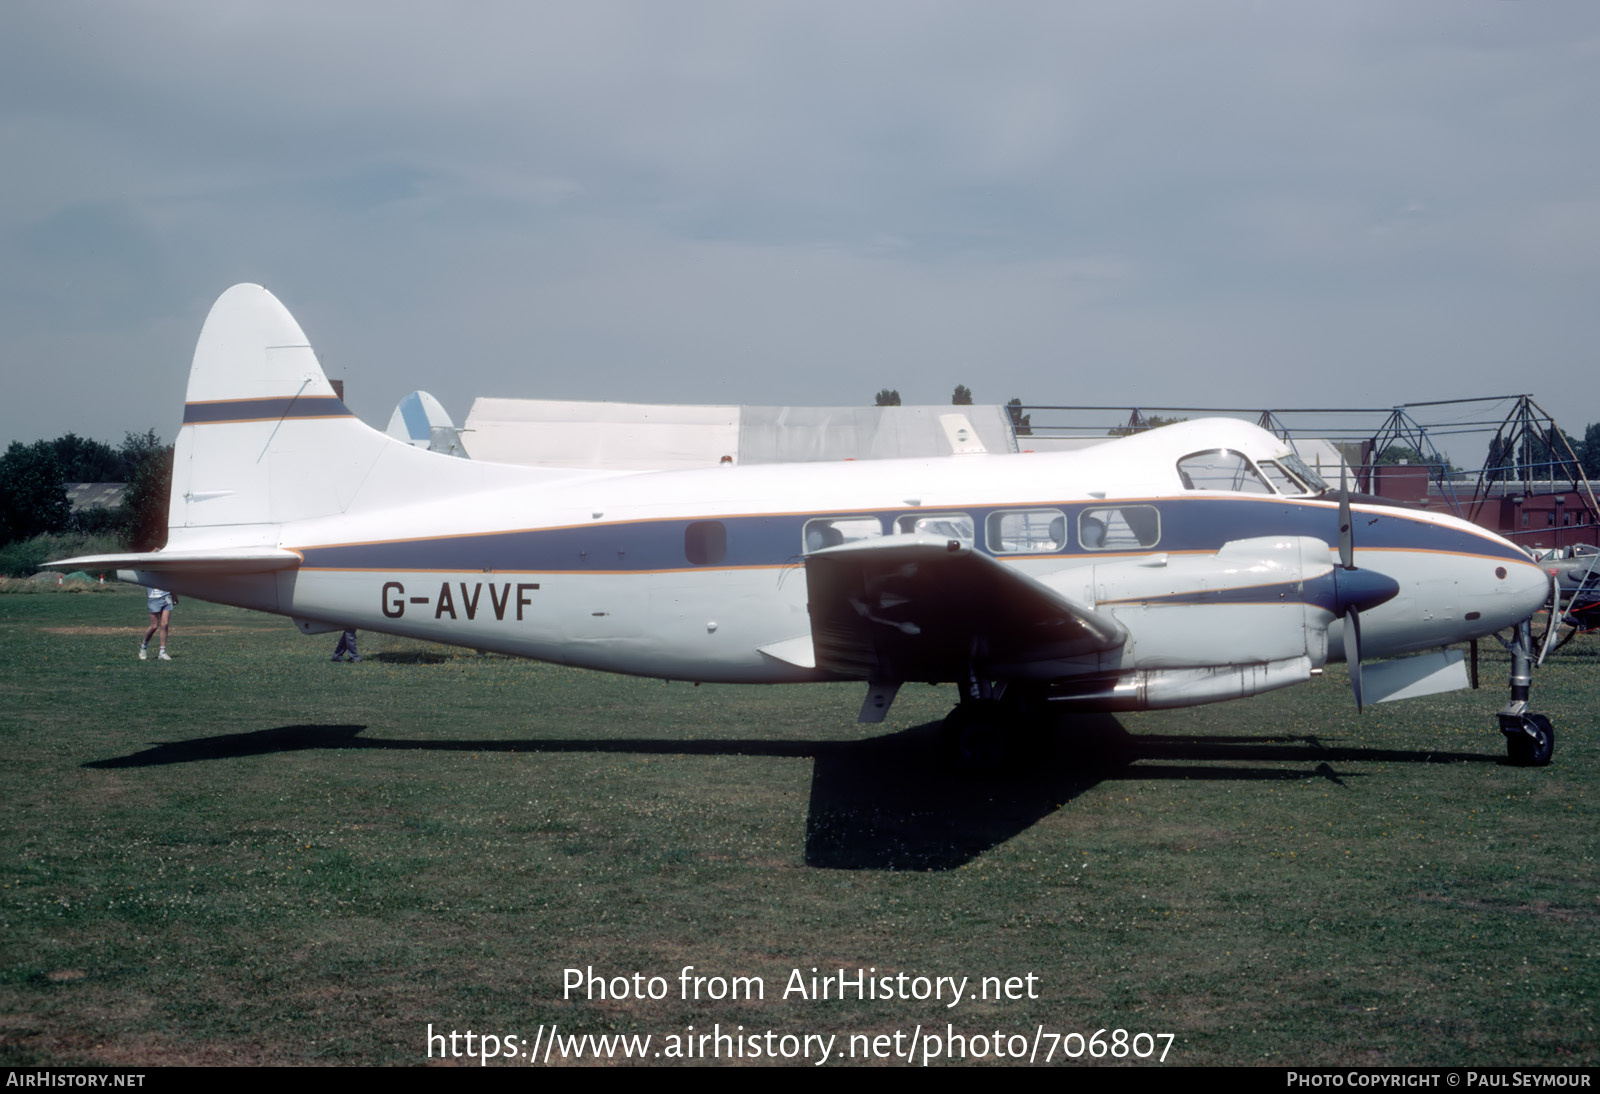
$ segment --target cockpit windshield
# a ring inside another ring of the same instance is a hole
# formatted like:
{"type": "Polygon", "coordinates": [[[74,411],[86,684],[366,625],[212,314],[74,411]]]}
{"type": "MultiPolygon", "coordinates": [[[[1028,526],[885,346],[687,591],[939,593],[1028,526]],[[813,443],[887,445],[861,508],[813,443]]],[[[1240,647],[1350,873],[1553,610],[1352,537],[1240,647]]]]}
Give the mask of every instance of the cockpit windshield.
{"type": "Polygon", "coordinates": [[[1290,496],[1303,495],[1311,492],[1307,487],[1273,460],[1261,460],[1259,466],[1279,494],[1290,496]]]}
{"type": "Polygon", "coordinates": [[[1301,460],[1299,456],[1291,453],[1281,457],[1279,462],[1283,464],[1289,472],[1306,484],[1310,493],[1323,493],[1330,489],[1329,484],[1301,460]]]}
{"type": "Polygon", "coordinates": [[[1184,488],[1192,490],[1217,490],[1267,495],[1274,492],[1243,453],[1227,449],[1216,449],[1191,454],[1179,460],[1177,466],[1184,488]]]}

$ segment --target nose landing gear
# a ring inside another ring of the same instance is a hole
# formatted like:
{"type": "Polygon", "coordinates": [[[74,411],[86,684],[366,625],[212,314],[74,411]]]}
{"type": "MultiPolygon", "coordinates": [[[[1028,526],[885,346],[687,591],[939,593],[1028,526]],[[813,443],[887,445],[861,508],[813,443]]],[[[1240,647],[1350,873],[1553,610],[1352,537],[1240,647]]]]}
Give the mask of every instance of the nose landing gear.
{"type": "Polygon", "coordinates": [[[1506,735],[1508,754],[1512,762],[1520,766],[1544,766],[1550,762],[1554,745],[1554,733],[1550,720],[1542,714],[1526,714],[1517,719],[1510,719],[1502,712],[1501,719],[1501,729],[1506,735]]]}
{"type": "Polygon", "coordinates": [[[1499,638],[1512,657],[1510,680],[1511,698],[1498,715],[1501,732],[1506,736],[1509,760],[1520,766],[1543,766],[1549,764],[1553,753],[1554,737],[1553,727],[1548,717],[1528,710],[1534,654],[1530,622],[1525,621],[1518,626],[1513,639],[1499,638]]]}

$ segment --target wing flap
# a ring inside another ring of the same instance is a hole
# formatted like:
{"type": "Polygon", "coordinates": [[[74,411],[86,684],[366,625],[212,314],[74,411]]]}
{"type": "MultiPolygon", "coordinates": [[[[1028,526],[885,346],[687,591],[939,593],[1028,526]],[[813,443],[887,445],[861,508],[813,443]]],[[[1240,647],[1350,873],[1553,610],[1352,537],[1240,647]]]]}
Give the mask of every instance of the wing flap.
{"type": "Polygon", "coordinates": [[[817,551],[806,557],[809,608],[816,667],[851,677],[885,681],[966,679],[969,666],[1010,665],[1057,661],[1120,647],[1127,632],[1117,623],[960,541],[921,535],[887,536],[817,551]]]}

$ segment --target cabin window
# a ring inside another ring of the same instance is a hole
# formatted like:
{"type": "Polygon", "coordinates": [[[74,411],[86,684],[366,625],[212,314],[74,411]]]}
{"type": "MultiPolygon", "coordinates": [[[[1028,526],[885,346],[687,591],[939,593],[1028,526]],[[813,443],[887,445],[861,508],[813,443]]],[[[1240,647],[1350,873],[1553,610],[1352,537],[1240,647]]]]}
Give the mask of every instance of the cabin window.
{"type": "Polygon", "coordinates": [[[1273,492],[1243,453],[1225,449],[1218,449],[1191,454],[1179,460],[1177,467],[1185,489],[1226,491],[1266,495],[1273,492]]]}
{"type": "Polygon", "coordinates": [[[803,534],[803,549],[806,553],[882,536],[883,530],[881,520],[874,516],[841,516],[811,519],[805,522],[803,534]]]}
{"type": "Polygon", "coordinates": [[[690,563],[698,566],[719,564],[725,559],[727,551],[727,534],[725,525],[719,521],[699,521],[688,524],[685,533],[685,554],[690,563]]]}
{"type": "Polygon", "coordinates": [[[1125,551],[1145,549],[1158,545],[1160,538],[1160,516],[1156,507],[1145,505],[1085,509],[1079,515],[1079,542],[1083,549],[1089,551],[1125,551]]]}
{"type": "Polygon", "coordinates": [[[972,516],[962,513],[935,513],[931,514],[910,514],[899,517],[896,522],[897,533],[936,536],[948,540],[958,540],[971,546],[975,539],[975,526],[972,516]]]}
{"type": "Polygon", "coordinates": [[[1017,553],[1024,554],[1061,552],[1066,546],[1066,517],[1059,509],[1001,510],[989,515],[986,526],[986,538],[989,551],[995,554],[1017,553]]]}

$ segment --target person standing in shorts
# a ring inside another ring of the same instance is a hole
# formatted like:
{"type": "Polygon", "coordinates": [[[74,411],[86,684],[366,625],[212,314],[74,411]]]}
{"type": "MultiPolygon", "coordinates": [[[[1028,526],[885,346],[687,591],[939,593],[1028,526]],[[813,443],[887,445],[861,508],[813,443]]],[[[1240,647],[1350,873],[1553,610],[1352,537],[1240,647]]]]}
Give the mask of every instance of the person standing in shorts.
{"type": "Polygon", "coordinates": [[[160,645],[158,651],[158,659],[162,661],[172,661],[167,650],[170,614],[177,603],[177,597],[168,591],[152,587],[147,590],[147,607],[150,617],[150,624],[139,649],[139,659],[144,660],[148,659],[148,642],[159,630],[160,636],[160,645]]]}

